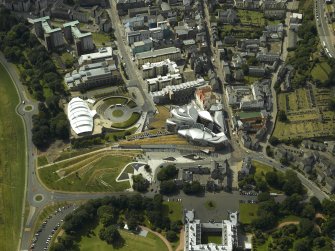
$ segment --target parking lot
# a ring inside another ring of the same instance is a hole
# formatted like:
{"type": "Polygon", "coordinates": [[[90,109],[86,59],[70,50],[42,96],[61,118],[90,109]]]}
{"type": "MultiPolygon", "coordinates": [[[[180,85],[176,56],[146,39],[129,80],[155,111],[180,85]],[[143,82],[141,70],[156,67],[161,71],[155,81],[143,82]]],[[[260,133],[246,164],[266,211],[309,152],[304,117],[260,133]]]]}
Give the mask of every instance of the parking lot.
{"type": "Polygon", "coordinates": [[[42,226],[38,229],[32,241],[31,248],[30,250],[38,250],[36,251],[48,250],[50,244],[54,234],[60,226],[62,224],[64,217],[77,208],[77,206],[75,205],[69,205],[71,206],[67,206],[59,208],[52,214],[47,217],[47,219],[43,222],[42,226]]]}

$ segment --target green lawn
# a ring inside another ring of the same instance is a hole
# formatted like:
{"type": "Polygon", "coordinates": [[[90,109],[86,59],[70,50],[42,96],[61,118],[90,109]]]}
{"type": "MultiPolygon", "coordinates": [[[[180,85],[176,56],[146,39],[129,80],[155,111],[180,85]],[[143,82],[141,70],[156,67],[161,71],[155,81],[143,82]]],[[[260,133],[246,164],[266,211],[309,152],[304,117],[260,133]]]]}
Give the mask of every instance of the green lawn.
{"type": "Polygon", "coordinates": [[[260,26],[264,26],[265,24],[265,20],[264,15],[262,12],[256,11],[245,10],[239,9],[238,12],[238,16],[242,24],[247,25],[247,24],[251,24],[260,26]]]}
{"type": "Polygon", "coordinates": [[[249,85],[255,84],[254,83],[254,82],[259,80],[262,78],[250,76],[244,76],[244,82],[249,85]]]}
{"type": "Polygon", "coordinates": [[[257,161],[252,161],[252,166],[256,167],[255,168],[255,179],[263,179],[266,173],[272,171],[273,171],[273,167],[270,166],[257,161]]]}
{"type": "Polygon", "coordinates": [[[203,234],[202,232],[201,239],[201,243],[205,244],[209,243],[222,244],[222,234],[221,232],[217,233],[213,233],[205,232],[203,234]]]}
{"type": "Polygon", "coordinates": [[[108,34],[102,33],[94,33],[96,32],[92,33],[94,43],[98,45],[102,45],[104,42],[104,44],[108,44],[112,41],[111,40],[108,34]]]}
{"type": "Polygon", "coordinates": [[[173,201],[169,201],[169,202],[166,201],[163,203],[164,207],[164,211],[166,214],[170,219],[172,221],[182,220],[182,213],[183,211],[182,204],[178,202],[173,201]]]}
{"type": "Polygon", "coordinates": [[[136,112],[133,112],[130,118],[126,121],[118,123],[114,123],[113,122],[112,127],[119,128],[127,128],[134,125],[139,119],[141,116],[141,114],[136,112]]]}
{"type": "Polygon", "coordinates": [[[268,245],[269,247],[269,245],[272,241],[272,236],[269,236],[269,237],[266,242],[262,245],[261,245],[254,249],[256,251],[268,251],[269,249],[268,245]]]}
{"type": "Polygon", "coordinates": [[[46,156],[39,156],[37,159],[37,166],[43,166],[49,164],[48,160],[46,156]]]}
{"type": "Polygon", "coordinates": [[[100,240],[98,236],[100,228],[103,226],[99,225],[94,231],[91,237],[83,237],[79,244],[80,251],[109,251],[113,250],[124,251],[158,251],[156,250],[162,251],[167,250],[167,248],[163,241],[162,241],[155,235],[149,232],[146,237],[142,237],[131,233],[130,232],[121,230],[120,233],[123,238],[125,242],[124,246],[120,248],[114,248],[110,245],[105,242],[100,240]]]}
{"type": "Polygon", "coordinates": [[[329,73],[331,72],[331,67],[326,63],[328,62],[323,62],[315,65],[311,72],[313,79],[322,81],[326,81],[328,78],[329,73]]]}
{"type": "Polygon", "coordinates": [[[98,154],[89,157],[85,156],[73,164],[73,161],[67,161],[67,165],[63,163],[53,165],[40,169],[39,170],[39,176],[44,184],[51,189],[66,191],[98,192],[105,192],[109,191],[112,192],[123,191],[129,187],[129,182],[115,182],[116,178],[127,163],[132,162],[133,158],[136,154],[135,152],[127,154],[127,156],[114,153],[114,155],[103,156],[102,154],[98,154]],[[60,180],[60,176],[55,172],[58,170],[67,167],[70,169],[64,170],[65,174],[71,174],[68,176],[60,180]],[[81,168],[85,166],[82,170],[81,168]]]}
{"type": "Polygon", "coordinates": [[[114,110],[112,113],[112,115],[116,117],[120,117],[123,116],[124,113],[123,110],[117,109],[119,110],[114,110]]]}
{"type": "Polygon", "coordinates": [[[240,213],[239,218],[240,216],[240,222],[243,224],[249,224],[255,219],[258,217],[257,214],[258,206],[257,204],[241,203],[239,207],[239,211],[240,213]]]}
{"type": "Polygon", "coordinates": [[[20,232],[22,210],[23,206],[23,196],[25,181],[25,141],[24,126],[21,119],[19,117],[15,112],[15,108],[19,102],[19,99],[14,85],[4,67],[0,63],[0,150],[0,234],[0,246],[2,251],[8,251],[17,250],[20,232]]]}

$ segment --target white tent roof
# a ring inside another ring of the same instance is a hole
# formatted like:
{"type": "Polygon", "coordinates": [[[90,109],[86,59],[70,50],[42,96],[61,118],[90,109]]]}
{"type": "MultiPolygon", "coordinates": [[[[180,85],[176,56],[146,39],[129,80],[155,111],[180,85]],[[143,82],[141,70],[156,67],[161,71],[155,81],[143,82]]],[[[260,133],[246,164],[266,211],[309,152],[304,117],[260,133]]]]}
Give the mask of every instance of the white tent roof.
{"type": "Polygon", "coordinates": [[[70,122],[72,128],[76,134],[78,134],[92,132],[93,128],[93,118],[96,113],[96,111],[91,111],[85,101],[78,97],[75,97],[69,102],[68,107],[68,118],[70,122]]]}

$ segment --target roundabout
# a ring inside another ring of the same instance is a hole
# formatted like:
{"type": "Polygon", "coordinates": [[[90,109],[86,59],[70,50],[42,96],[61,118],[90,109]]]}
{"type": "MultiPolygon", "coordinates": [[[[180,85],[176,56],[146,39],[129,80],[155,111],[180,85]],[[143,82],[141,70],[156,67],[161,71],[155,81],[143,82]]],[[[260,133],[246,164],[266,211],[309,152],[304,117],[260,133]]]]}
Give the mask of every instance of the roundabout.
{"type": "Polygon", "coordinates": [[[33,199],[34,199],[35,202],[42,202],[44,200],[44,196],[42,194],[38,194],[36,195],[35,195],[33,199]]]}

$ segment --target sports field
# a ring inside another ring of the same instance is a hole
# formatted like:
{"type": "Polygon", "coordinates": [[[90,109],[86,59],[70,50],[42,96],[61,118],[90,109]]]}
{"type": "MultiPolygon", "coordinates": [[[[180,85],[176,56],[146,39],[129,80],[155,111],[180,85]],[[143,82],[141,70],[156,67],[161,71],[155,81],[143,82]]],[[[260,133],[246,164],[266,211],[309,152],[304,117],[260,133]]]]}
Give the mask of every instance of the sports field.
{"type": "Polygon", "coordinates": [[[2,65],[0,63],[0,247],[1,251],[9,251],[16,250],[17,248],[19,238],[22,210],[22,203],[25,181],[25,142],[24,127],[22,121],[15,112],[16,105],[20,102],[15,88],[8,74],[2,65]]]}
{"type": "Polygon", "coordinates": [[[95,233],[90,236],[92,237],[83,237],[80,242],[79,247],[81,251],[110,251],[114,250],[123,251],[131,251],[135,250],[142,251],[158,251],[156,250],[162,251],[167,250],[166,246],[162,240],[154,234],[150,233],[145,237],[133,234],[127,231],[120,230],[120,233],[125,242],[124,246],[120,248],[114,248],[110,245],[105,242],[100,240],[98,236],[99,234],[99,230],[102,228],[100,224],[93,232],[95,233]]]}
{"type": "Polygon", "coordinates": [[[328,110],[328,104],[333,94],[329,89],[313,88],[298,89],[292,92],[286,93],[282,93],[278,95],[278,109],[285,111],[289,122],[281,122],[277,120],[275,129],[273,135],[274,136],[281,140],[301,138],[331,137],[335,137],[335,113],[328,110]]]}

